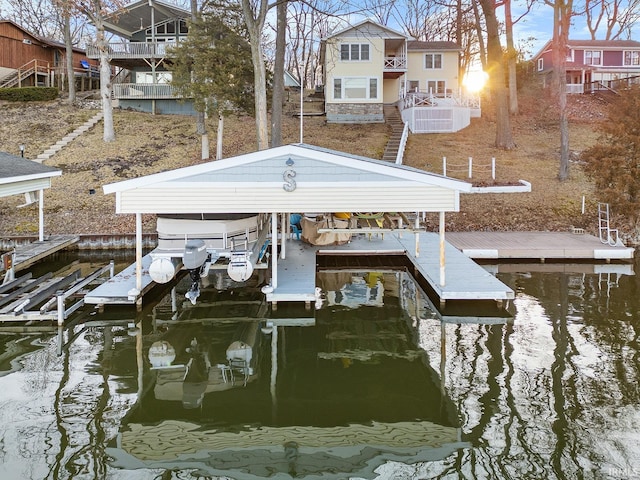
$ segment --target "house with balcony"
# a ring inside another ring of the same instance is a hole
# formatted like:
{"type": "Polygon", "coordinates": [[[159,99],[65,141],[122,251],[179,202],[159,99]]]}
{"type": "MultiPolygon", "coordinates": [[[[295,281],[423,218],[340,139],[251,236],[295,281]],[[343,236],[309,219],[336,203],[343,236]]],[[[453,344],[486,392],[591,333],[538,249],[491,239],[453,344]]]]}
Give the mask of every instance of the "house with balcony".
{"type": "MultiPolygon", "coordinates": [[[[36,35],[13,21],[0,19],[0,88],[39,86],[56,87],[63,88],[67,77],[66,62],[67,55],[64,43],[36,35]]],[[[75,46],[72,50],[74,73],[80,90],[94,88],[99,83],[97,62],[89,60],[82,49],[75,46]]]]}
{"type": "MultiPolygon", "coordinates": [[[[599,91],[617,91],[633,83],[640,83],[640,42],[632,40],[569,40],[566,52],[566,81],[567,93],[574,94],[591,93],[599,91]]],[[[548,41],[543,47],[533,58],[536,73],[541,79],[544,86],[550,85],[554,69],[553,46],[552,41],[548,41]]]]}
{"type": "Polygon", "coordinates": [[[471,116],[479,115],[479,107],[477,103],[470,104],[467,98],[462,95],[459,74],[459,59],[460,49],[454,42],[440,41],[430,42],[414,40],[404,34],[370,20],[366,20],[329,35],[323,39],[324,58],[323,77],[325,88],[325,109],[327,121],[331,123],[369,123],[385,121],[385,107],[393,106],[398,108],[402,117],[413,133],[457,131],[469,125],[471,116]]]}
{"type": "MultiPolygon", "coordinates": [[[[154,113],[171,114],[194,114],[193,104],[190,100],[181,98],[171,84],[172,76],[169,50],[188,34],[187,22],[191,15],[190,12],[174,5],[157,0],[139,0],[129,4],[107,16],[104,23],[106,31],[112,33],[117,39],[108,43],[110,64],[118,69],[113,81],[113,97],[121,108],[154,113]]],[[[95,45],[89,45],[86,52],[90,58],[99,59],[99,51],[95,45]]]]}

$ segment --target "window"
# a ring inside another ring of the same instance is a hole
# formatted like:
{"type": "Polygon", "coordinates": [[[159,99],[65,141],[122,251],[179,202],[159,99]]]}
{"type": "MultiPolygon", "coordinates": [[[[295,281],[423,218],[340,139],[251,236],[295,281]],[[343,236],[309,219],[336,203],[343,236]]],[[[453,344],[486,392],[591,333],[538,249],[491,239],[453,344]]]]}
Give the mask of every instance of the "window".
{"type": "Polygon", "coordinates": [[[544,70],[544,63],[543,58],[539,58],[537,62],[537,67],[538,71],[540,71],[544,70]]]}
{"type": "Polygon", "coordinates": [[[378,98],[378,79],[375,77],[347,77],[343,78],[335,78],[333,83],[334,99],[349,99],[353,100],[374,99],[378,98]]]}
{"type": "Polygon", "coordinates": [[[408,92],[418,92],[419,90],[419,81],[415,80],[409,80],[408,83],[408,92]]]}
{"type": "Polygon", "coordinates": [[[624,54],[624,66],[636,66],[640,65],[640,52],[638,51],[625,51],[624,54]]]}
{"type": "Polygon", "coordinates": [[[600,51],[593,51],[585,50],[584,53],[584,64],[587,65],[601,65],[601,58],[602,52],[600,51]]]}
{"type": "Polygon", "coordinates": [[[334,80],[334,99],[341,99],[342,97],[342,79],[338,78],[337,78],[335,79],[334,80]]]}
{"type": "Polygon", "coordinates": [[[369,52],[369,44],[361,44],[356,43],[352,44],[340,44],[340,57],[342,61],[367,61],[370,59],[369,52]]]}
{"type": "Polygon", "coordinates": [[[427,83],[427,91],[432,94],[444,94],[446,89],[445,82],[445,81],[441,80],[428,80],[427,83]]]}
{"type": "Polygon", "coordinates": [[[425,69],[441,69],[442,67],[442,54],[425,54],[425,69]]]}

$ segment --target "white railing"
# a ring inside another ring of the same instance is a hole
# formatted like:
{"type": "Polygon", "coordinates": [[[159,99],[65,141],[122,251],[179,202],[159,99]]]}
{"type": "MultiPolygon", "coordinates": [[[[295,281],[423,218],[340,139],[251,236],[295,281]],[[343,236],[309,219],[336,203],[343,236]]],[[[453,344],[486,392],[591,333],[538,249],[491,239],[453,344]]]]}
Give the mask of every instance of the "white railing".
{"type": "Polygon", "coordinates": [[[113,97],[116,99],[160,99],[179,98],[181,97],[172,85],[164,84],[130,83],[125,83],[121,84],[113,84],[113,97]]]}
{"type": "Polygon", "coordinates": [[[584,92],[584,85],[582,84],[571,84],[567,83],[566,86],[566,93],[569,94],[583,94],[584,92]]]}
{"type": "Polygon", "coordinates": [[[406,57],[385,57],[384,62],[384,71],[395,70],[407,70],[407,61],[406,57]]]}
{"type": "MultiPolygon", "coordinates": [[[[141,59],[146,58],[161,57],[167,54],[168,49],[175,46],[177,42],[116,42],[107,44],[108,56],[112,59],[141,59]]],[[[99,58],[100,54],[99,48],[95,45],[88,45],[86,50],[88,58],[99,58]]]]}
{"type": "Polygon", "coordinates": [[[404,122],[404,126],[396,157],[395,163],[400,166],[403,162],[404,151],[406,146],[407,141],[409,132],[409,126],[408,122],[404,122]]]}

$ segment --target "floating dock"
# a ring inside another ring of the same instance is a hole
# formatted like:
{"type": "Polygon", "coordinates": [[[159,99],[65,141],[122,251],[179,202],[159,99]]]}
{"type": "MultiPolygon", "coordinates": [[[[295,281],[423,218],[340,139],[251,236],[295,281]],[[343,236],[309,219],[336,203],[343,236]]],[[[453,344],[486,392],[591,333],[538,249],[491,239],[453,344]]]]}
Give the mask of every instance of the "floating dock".
{"type": "Polygon", "coordinates": [[[629,261],[634,258],[634,248],[622,246],[614,246],[601,242],[598,237],[583,233],[561,232],[447,232],[446,240],[470,258],[479,259],[504,260],[528,260],[535,259],[543,262],[547,260],[585,260],[610,262],[616,260],[629,261]]]}
{"type": "Polygon", "coordinates": [[[318,299],[315,280],[316,256],[326,255],[357,256],[404,255],[413,265],[416,273],[420,274],[437,295],[441,302],[452,300],[489,300],[501,302],[514,298],[514,292],[490,273],[450,244],[445,242],[446,276],[444,285],[440,285],[439,235],[435,233],[426,232],[420,233],[420,245],[419,256],[415,255],[415,235],[408,232],[401,233],[388,233],[360,234],[356,236],[347,244],[335,246],[314,246],[298,241],[286,243],[286,259],[278,259],[278,287],[266,292],[267,301],[274,303],[286,301],[298,301],[313,302],[318,299]]]}

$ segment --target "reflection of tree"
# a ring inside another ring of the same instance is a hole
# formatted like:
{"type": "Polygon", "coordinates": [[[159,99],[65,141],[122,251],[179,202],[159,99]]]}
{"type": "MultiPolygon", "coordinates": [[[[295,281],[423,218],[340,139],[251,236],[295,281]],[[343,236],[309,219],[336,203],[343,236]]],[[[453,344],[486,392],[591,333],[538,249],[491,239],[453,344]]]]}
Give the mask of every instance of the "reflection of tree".
{"type": "Polygon", "coordinates": [[[101,367],[102,381],[100,385],[91,385],[87,392],[82,387],[72,386],[73,380],[70,374],[70,363],[82,363],[81,357],[88,352],[81,350],[75,359],[73,353],[74,346],[64,350],[62,355],[63,373],[55,396],[54,405],[57,429],[60,434],[60,447],[51,471],[50,478],[64,478],[67,471],[72,479],[84,472],[92,472],[93,478],[105,478],[107,469],[105,450],[107,438],[104,428],[105,415],[111,396],[109,380],[113,342],[113,333],[111,327],[104,327],[104,340],[100,340],[97,334],[90,344],[103,346],[101,367]],[[96,386],[101,388],[99,395],[96,386]]]}

